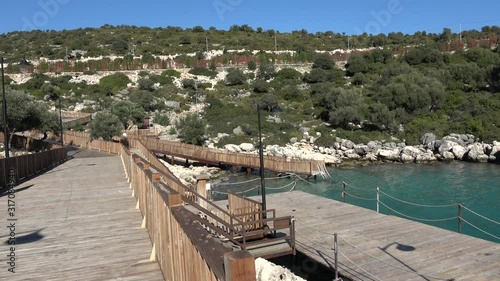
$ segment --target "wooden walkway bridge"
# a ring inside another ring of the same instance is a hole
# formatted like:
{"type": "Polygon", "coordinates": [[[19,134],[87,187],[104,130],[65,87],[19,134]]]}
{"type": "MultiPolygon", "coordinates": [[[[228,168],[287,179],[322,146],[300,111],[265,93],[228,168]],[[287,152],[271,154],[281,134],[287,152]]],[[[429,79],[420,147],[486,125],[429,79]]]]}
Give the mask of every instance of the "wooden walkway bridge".
{"type": "MultiPolygon", "coordinates": [[[[156,139],[149,137],[140,137],[141,141],[147,146],[150,151],[160,154],[192,160],[198,161],[203,163],[216,165],[225,164],[235,166],[239,166],[247,168],[260,169],[260,160],[259,155],[255,154],[234,153],[222,150],[186,144],[177,142],[165,141],[156,139]]],[[[327,175],[325,163],[320,161],[289,159],[284,157],[264,156],[264,166],[266,170],[278,173],[287,173],[285,172],[314,176],[318,175],[325,176],[327,175]]]]}
{"type": "MultiPolygon", "coordinates": [[[[340,274],[354,280],[496,280],[500,275],[500,244],[487,241],[372,211],[299,191],[269,195],[266,202],[268,208],[285,217],[270,215],[265,219],[257,198],[250,200],[230,196],[229,209],[221,208],[206,198],[201,183],[196,191],[185,187],[141,142],[133,140],[134,154],[118,143],[88,140],[83,137],[72,136],[65,139],[86,147],[114,153],[118,156],[87,150],[76,150],[70,153],[74,158],[17,187],[16,198],[16,274],[9,273],[4,266],[0,266],[0,280],[196,280],[255,281],[255,266],[251,245],[267,247],[267,240],[258,240],[277,229],[282,235],[277,237],[291,244],[283,253],[293,253],[296,249],[329,268],[335,267],[334,233],[337,237],[338,267],[340,274]],[[131,191],[136,199],[130,196],[131,191]]],[[[299,270],[307,274],[316,268],[306,261],[299,270]]],[[[0,235],[6,247],[9,236],[0,231],[0,235]]],[[[270,254],[254,250],[255,255],[270,254]]],[[[17,165],[24,167],[26,163],[17,161],[17,165]]]]}
{"type": "MultiPolygon", "coordinates": [[[[339,270],[342,275],[354,280],[371,280],[375,281],[402,280],[500,280],[500,244],[480,239],[393,216],[385,215],[370,210],[299,191],[287,192],[267,196],[267,205],[281,213],[287,213],[295,216],[296,240],[297,250],[305,254],[310,258],[330,268],[334,269],[334,233],[338,234],[339,270]]],[[[300,269],[305,272],[313,273],[314,267],[308,266],[300,269]]]]}
{"type": "MultiPolygon", "coordinates": [[[[6,260],[7,238],[5,227],[0,231],[1,250],[0,280],[59,280],[63,281],[70,280],[138,280],[164,280],[157,262],[150,262],[151,243],[146,229],[140,227],[141,214],[135,207],[135,200],[130,195],[129,185],[125,176],[120,157],[106,153],[82,149],[67,152],[72,159],[40,175],[17,186],[14,201],[16,205],[16,218],[15,273],[8,272],[6,260]]],[[[0,201],[7,207],[7,195],[3,189],[0,201]]]]}

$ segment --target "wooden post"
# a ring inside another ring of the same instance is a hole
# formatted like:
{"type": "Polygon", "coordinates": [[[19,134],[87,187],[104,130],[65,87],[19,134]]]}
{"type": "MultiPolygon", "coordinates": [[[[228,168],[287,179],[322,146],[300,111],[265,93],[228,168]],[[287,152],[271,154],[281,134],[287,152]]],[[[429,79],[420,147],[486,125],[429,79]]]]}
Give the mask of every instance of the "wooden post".
{"type": "Polygon", "coordinates": [[[247,251],[233,251],[233,252],[224,253],[225,281],[255,281],[256,279],[255,258],[247,251]]]}
{"type": "Polygon", "coordinates": [[[462,233],[462,207],[460,203],[458,205],[458,232],[461,233],[462,233]]]}
{"type": "MultiPolygon", "coordinates": [[[[206,186],[207,184],[207,180],[210,178],[209,175],[204,174],[196,176],[197,184],[197,193],[204,197],[205,199],[209,198],[207,196],[207,190],[206,186]]],[[[206,201],[199,198],[197,198],[197,203],[204,208],[207,208],[207,203],[206,201]]]]}
{"type": "Polygon", "coordinates": [[[152,173],[152,181],[153,183],[157,183],[161,181],[161,174],[159,173],[152,173]]]}
{"type": "Polygon", "coordinates": [[[346,201],[346,184],[347,183],[343,182],[343,193],[342,191],[343,200],[344,204],[346,201]]]}
{"type": "Polygon", "coordinates": [[[339,280],[338,275],[338,242],[337,233],[334,233],[334,257],[335,267],[335,277],[334,281],[338,281],[339,280]]]}
{"type": "Polygon", "coordinates": [[[378,186],[377,189],[377,195],[376,200],[377,204],[376,202],[376,207],[377,213],[380,213],[380,207],[379,209],[380,201],[380,190],[378,186]]]}

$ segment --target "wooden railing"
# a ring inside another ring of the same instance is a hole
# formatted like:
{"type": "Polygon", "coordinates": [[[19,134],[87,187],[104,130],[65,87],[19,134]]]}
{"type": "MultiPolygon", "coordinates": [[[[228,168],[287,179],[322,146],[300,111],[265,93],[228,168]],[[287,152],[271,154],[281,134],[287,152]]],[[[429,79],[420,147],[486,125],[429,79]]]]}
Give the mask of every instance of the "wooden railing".
{"type": "Polygon", "coordinates": [[[125,130],[125,133],[129,136],[158,136],[158,129],[154,128],[149,128],[151,129],[147,129],[129,130],[125,130]]]}
{"type": "MultiPolygon", "coordinates": [[[[181,183],[173,173],[158,160],[154,154],[150,152],[146,146],[142,143],[145,140],[130,140],[130,146],[140,151],[150,164],[150,167],[159,172],[161,176],[161,181],[181,194],[183,202],[195,208],[205,215],[197,219],[206,226],[209,231],[232,242],[243,250],[247,250],[247,241],[259,237],[263,237],[269,233],[285,229],[289,230],[289,235],[278,238],[281,240],[289,240],[291,245],[291,253],[295,253],[295,231],[291,216],[283,217],[276,217],[275,210],[273,209],[262,211],[262,206],[259,202],[249,199],[244,199],[235,195],[231,204],[234,212],[230,210],[225,210],[192,189],[181,183]],[[266,219],[263,219],[263,213],[270,214],[266,219]],[[203,201],[203,204],[197,200],[203,201]]],[[[251,245],[256,245],[261,242],[256,241],[251,245]]]]}
{"type": "Polygon", "coordinates": [[[90,137],[88,133],[82,132],[65,131],[64,136],[64,140],[66,144],[75,145],[85,148],[112,153],[115,154],[120,154],[120,143],[116,142],[103,141],[99,140],[94,140],[90,141],[90,137]]]}
{"type": "Polygon", "coordinates": [[[46,170],[51,167],[64,161],[67,157],[67,153],[64,147],[37,153],[18,156],[5,159],[0,159],[0,188],[6,187],[9,175],[9,170],[15,170],[15,181],[18,182],[29,177],[46,170]]]}
{"type": "MultiPolygon", "coordinates": [[[[254,221],[258,221],[262,219],[262,203],[230,192],[228,194],[228,204],[229,212],[237,217],[244,222],[254,221]]],[[[248,225],[249,230],[258,229],[263,227],[263,224],[257,223],[253,225],[248,225]]]]}
{"type": "Polygon", "coordinates": [[[254,259],[248,252],[233,252],[214,239],[206,236],[206,231],[199,222],[199,217],[185,208],[182,204],[182,195],[167,185],[161,182],[161,175],[151,168],[149,163],[137,155],[129,152],[125,147],[121,145],[120,152],[134,195],[137,199],[139,208],[143,216],[143,227],[147,228],[153,245],[151,259],[158,261],[165,280],[197,281],[202,280],[224,280],[228,281],[245,280],[252,281],[256,279],[254,259]],[[241,266],[234,266],[236,262],[241,266]]]}
{"type": "MultiPolygon", "coordinates": [[[[198,161],[208,163],[220,164],[221,163],[246,167],[255,168],[260,168],[260,159],[258,155],[254,154],[231,153],[226,151],[181,143],[148,138],[142,138],[144,145],[150,150],[159,153],[198,161]]],[[[323,162],[302,160],[286,159],[282,157],[268,156],[264,156],[264,166],[266,170],[277,172],[291,172],[301,174],[314,175],[321,172],[319,167],[324,164],[323,162]]]]}

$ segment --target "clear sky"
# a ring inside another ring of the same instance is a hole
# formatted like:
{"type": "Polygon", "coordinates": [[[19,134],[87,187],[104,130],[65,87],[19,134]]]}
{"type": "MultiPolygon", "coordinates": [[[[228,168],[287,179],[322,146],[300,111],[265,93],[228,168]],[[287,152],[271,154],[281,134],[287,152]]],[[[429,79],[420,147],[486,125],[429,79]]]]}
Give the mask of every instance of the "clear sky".
{"type": "Polygon", "coordinates": [[[255,28],[274,29],[283,32],[304,29],[313,32],[330,30],[337,33],[358,34],[364,32],[376,34],[398,31],[412,34],[416,31],[425,31],[440,34],[445,26],[451,28],[454,32],[458,32],[461,24],[463,29],[479,29],[485,25],[500,25],[500,0],[456,0],[452,1],[436,0],[345,0],[341,1],[329,0],[184,0],[177,1],[165,0],[4,0],[1,4],[0,33],[37,29],[46,30],[53,29],[57,30],[90,27],[99,27],[105,24],[118,25],[130,25],[156,27],[176,26],[189,27],[200,25],[206,28],[213,26],[219,29],[226,29],[235,24],[246,24],[255,28]]]}

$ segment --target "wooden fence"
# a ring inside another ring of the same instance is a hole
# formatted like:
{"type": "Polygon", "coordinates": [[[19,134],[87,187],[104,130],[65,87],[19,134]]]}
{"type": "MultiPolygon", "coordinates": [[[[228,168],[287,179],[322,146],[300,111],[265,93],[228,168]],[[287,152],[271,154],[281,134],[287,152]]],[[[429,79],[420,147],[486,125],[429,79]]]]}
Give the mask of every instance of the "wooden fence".
{"type": "Polygon", "coordinates": [[[112,153],[115,154],[120,154],[120,148],[121,144],[117,142],[104,141],[98,140],[94,140],[90,141],[90,137],[88,133],[82,132],[65,131],[64,136],[64,140],[66,144],[76,145],[85,148],[112,153]]]}
{"type": "Polygon", "coordinates": [[[223,280],[230,281],[243,280],[254,281],[256,277],[253,257],[245,251],[235,252],[219,243],[212,238],[208,237],[206,231],[198,221],[199,217],[185,208],[182,204],[182,197],[180,193],[160,181],[161,175],[155,171],[151,169],[149,162],[145,161],[139,156],[128,151],[125,147],[121,145],[120,152],[129,180],[143,217],[143,227],[147,228],[153,245],[151,260],[157,260],[164,276],[165,280],[193,281],[204,280],[223,280]]]}
{"type": "Polygon", "coordinates": [[[155,128],[151,128],[149,129],[128,130],[124,130],[127,135],[128,136],[158,136],[159,131],[155,128]]]}
{"type": "MultiPolygon", "coordinates": [[[[221,163],[246,167],[255,168],[260,168],[260,159],[258,155],[254,154],[250,154],[234,153],[221,150],[192,145],[176,142],[165,141],[156,139],[146,138],[142,138],[142,141],[147,148],[152,151],[181,158],[190,159],[206,163],[220,164],[221,163]]],[[[266,170],[277,172],[292,172],[300,174],[315,175],[321,172],[320,167],[324,166],[324,162],[301,160],[287,159],[282,157],[268,156],[264,156],[264,166],[266,170]]]]}
{"type": "Polygon", "coordinates": [[[14,170],[16,174],[14,178],[16,182],[25,179],[56,165],[57,164],[62,162],[66,159],[67,155],[65,148],[59,148],[37,153],[18,156],[5,159],[0,159],[0,188],[6,187],[9,179],[9,170],[14,170]]]}

